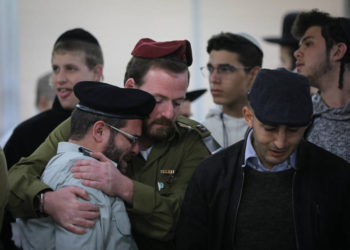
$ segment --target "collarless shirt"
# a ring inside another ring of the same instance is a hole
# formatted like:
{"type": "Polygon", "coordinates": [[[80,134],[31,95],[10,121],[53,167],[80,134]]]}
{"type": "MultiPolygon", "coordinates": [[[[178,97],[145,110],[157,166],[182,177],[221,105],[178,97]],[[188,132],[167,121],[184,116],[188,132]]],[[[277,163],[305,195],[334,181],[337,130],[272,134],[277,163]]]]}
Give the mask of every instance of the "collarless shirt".
{"type": "Polygon", "coordinates": [[[251,140],[253,130],[249,132],[246,145],[245,152],[244,162],[242,166],[243,167],[249,166],[250,167],[257,171],[262,172],[278,172],[288,170],[292,168],[296,169],[296,153],[295,151],[283,162],[274,166],[272,169],[265,168],[258,157],[254,148],[252,144],[252,140],[251,140]]]}

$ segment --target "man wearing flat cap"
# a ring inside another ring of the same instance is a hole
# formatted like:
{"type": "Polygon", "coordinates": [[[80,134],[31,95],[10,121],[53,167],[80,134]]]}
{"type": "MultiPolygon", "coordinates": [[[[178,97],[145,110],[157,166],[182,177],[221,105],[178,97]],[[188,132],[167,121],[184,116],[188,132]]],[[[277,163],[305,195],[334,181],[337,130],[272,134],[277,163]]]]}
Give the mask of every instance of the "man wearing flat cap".
{"type": "MultiPolygon", "coordinates": [[[[120,197],[126,204],[132,227],[134,237],[139,249],[175,249],[174,234],[182,202],[188,183],[200,161],[220,148],[207,129],[197,122],[178,116],[180,105],[184,99],[189,80],[188,66],[192,63],[191,47],[188,41],[179,41],[157,42],[147,38],[139,41],[132,52],[133,56],[127,66],[124,84],[126,88],[133,88],[143,90],[153,95],[156,100],[155,108],[144,122],[143,132],[140,141],[140,153],[128,165],[126,176],[122,175],[109,160],[94,153],[90,154],[100,161],[77,161],[72,169],[74,177],[82,179],[82,184],[91,187],[96,188],[111,196],[120,197]]],[[[45,167],[45,163],[55,154],[58,142],[68,140],[69,136],[70,118],[53,131],[45,142],[30,156],[21,160],[10,173],[11,185],[10,206],[17,217],[37,217],[36,207],[33,203],[33,197],[39,193],[44,192],[45,202],[43,210],[54,218],[61,225],[72,232],[84,233],[86,227],[93,227],[94,223],[93,219],[98,217],[97,208],[93,208],[80,201],[71,202],[61,199],[58,192],[45,193],[46,185],[35,177],[40,176],[45,167]],[[30,187],[21,181],[24,176],[31,179],[30,187]],[[46,211],[47,207],[56,207],[57,209],[46,211]],[[67,215],[63,219],[62,214],[63,209],[67,215]]],[[[69,194],[73,196],[81,196],[82,191],[69,194]]]]}
{"type": "Polygon", "coordinates": [[[248,95],[249,105],[243,108],[244,117],[251,129],[245,139],[206,159],[197,168],[188,186],[179,221],[176,238],[177,249],[181,250],[194,249],[198,250],[207,249],[267,249],[271,250],[290,249],[324,250],[335,249],[350,249],[350,199],[350,166],[346,161],[331,153],[304,140],[303,134],[312,117],[312,105],[307,77],[284,69],[270,70],[261,68],[248,95]]]}
{"type": "Polygon", "coordinates": [[[350,71],[350,19],[341,17],[337,18],[331,16],[327,13],[316,10],[300,13],[293,25],[293,35],[300,40],[300,47],[294,54],[297,60],[296,64],[298,72],[306,76],[310,80],[310,85],[319,89],[318,93],[314,94],[312,98],[314,110],[314,115],[313,120],[306,134],[307,140],[341,157],[350,163],[350,79],[349,75],[350,71]]]}
{"type": "MultiPolygon", "coordinates": [[[[155,104],[154,98],[146,92],[134,89],[122,89],[112,85],[98,82],[80,82],[74,86],[74,93],[80,101],[73,112],[71,118],[71,131],[69,140],[58,144],[57,154],[51,159],[41,177],[42,181],[51,187],[46,193],[68,186],[73,186],[85,189],[90,198],[90,203],[99,206],[100,217],[95,222],[95,226],[83,234],[76,234],[66,230],[58,224],[50,217],[31,219],[21,219],[17,220],[19,226],[22,245],[23,249],[111,249],[138,249],[131,235],[131,227],[123,201],[116,197],[111,197],[97,189],[87,187],[82,185],[81,180],[74,178],[70,170],[76,161],[92,159],[90,152],[100,152],[115,162],[114,166],[124,170],[128,161],[139,152],[138,140],[141,135],[142,120],[150,114],[155,104]]],[[[43,213],[44,199],[43,195],[39,207],[39,213],[43,213]]],[[[50,207],[45,209],[49,211],[50,207]]]]}

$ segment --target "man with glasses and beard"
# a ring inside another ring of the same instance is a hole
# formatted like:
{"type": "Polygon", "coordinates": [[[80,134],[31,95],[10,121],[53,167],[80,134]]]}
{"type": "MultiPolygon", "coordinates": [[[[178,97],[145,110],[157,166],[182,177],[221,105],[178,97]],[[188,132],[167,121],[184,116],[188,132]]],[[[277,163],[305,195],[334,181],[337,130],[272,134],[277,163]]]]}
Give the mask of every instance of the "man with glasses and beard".
{"type": "Polygon", "coordinates": [[[335,18],[326,13],[315,10],[307,12],[302,12],[297,18],[293,25],[292,32],[295,37],[300,40],[300,47],[294,54],[296,58],[297,71],[308,78],[311,86],[318,88],[319,92],[313,95],[312,99],[314,108],[314,115],[312,123],[309,129],[306,133],[307,140],[333,153],[350,162],[350,79],[349,75],[350,49],[350,19],[346,18],[335,18]]]}
{"type": "MultiPolygon", "coordinates": [[[[100,217],[95,222],[95,227],[88,230],[86,234],[75,234],[64,229],[50,217],[30,219],[17,219],[21,235],[23,250],[31,249],[138,249],[131,235],[131,227],[123,201],[116,197],[110,197],[97,189],[86,187],[81,184],[81,180],[74,178],[70,170],[76,160],[96,160],[90,157],[90,152],[99,152],[100,157],[107,157],[115,162],[114,167],[125,169],[128,161],[139,152],[138,138],[141,136],[142,120],[154,109],[155,101],[151,95],[143,91],[132,89],[122,89],[112,85],[98,82],[79,82],[74,87],[74,93],[80,101],[73,112],[71,118],[71,133],[68,142],[59,142],[57,154],[51,159],[41,177],[42,181],[51,187],[47,192],[67,186],[80,187],[86,190],[92,204],[99,206],[100,217]]],[[[42,214],[45,201],[42,194],[39,206],[42,214]]]]}
{"type": "MultiPolygon", "coordinates": [[[[140,153],[129,162],[126,175],[121,174],[107,158],[95,153],[90,154],[100,161],[86,160],[76,162],[72,170],[74,177],[82,179],[82,184],[91,187],[101,190],[110,196],[121,198],[126,203],[134,237],[139,249],[175,249],[174,234],[183,198],[189,181],[199,162],[220,148],[207,129],[198,123],[178,115],[180,105],[184,99],[189,82],[189,72],[188,68],[192,62],[191,44],[186,40],[158,42],[145,38],[139,41],[132,52],[133,56],[127,66],[124,83],[125,88],[133,88],[143,90],[153,95],[156,101],[155,108],[145,121],[142,136],[140,140],[140,153]]],[[[11,189],[9,208],[16,217],[33,217],[38,216],[35,211],[37,206],[33,205],[38,193],[44,192],[47,186],[35,177],[40,176],[45,167],[45,163],[54,155],[58,142],[68,140],[69,134],[70,118],[54,130],[45,142],[30,156],[23,159],[13,167],[10,173],[11,189]],[[25,184],[22,180],[24,176],[28,180],[25,184]]],[[[68,230],[77,233],[85,233],[87,228],[94,226],[94,219],[99,216],[98,207],[86,202],[77,201],[76,196],[89,200],[88,195],[81,190],[74,191],[67,189],[44,193],[45,202],[43,208],[44,212],[50,215],[62,226],[68,230]],[[62,209],[67,216],[62,216],[62,209]],[[71,197],[68,202],[66,196],[71,197]]]]}

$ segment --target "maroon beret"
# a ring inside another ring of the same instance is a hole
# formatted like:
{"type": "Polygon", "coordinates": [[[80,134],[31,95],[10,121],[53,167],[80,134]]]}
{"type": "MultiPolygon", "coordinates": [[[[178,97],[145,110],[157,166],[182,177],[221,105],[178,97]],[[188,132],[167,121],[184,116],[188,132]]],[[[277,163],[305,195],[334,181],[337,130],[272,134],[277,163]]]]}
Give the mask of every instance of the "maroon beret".
{"type": "Polygon", "coordinates": [[[134,56],[153,59],[158,58],[174,58],[183,61],[189,67],[192,63],[192,54],[191,45],[189,41],[185,40],[181,40],[161,42],[157,42],[151,39],[147,38],[142,38],[144,39],[139,40],[135,47],[131,53],[134,56]]]}

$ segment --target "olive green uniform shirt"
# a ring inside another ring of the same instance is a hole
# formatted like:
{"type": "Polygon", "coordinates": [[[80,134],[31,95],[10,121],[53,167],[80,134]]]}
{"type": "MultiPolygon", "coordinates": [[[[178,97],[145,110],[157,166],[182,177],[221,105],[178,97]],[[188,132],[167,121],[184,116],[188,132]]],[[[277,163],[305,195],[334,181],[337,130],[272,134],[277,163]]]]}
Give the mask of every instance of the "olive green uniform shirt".
{"type": "Polygon", "coordinates": [[[8,201],[9,197],[9,186],[8,179],[7,166],[5,156],[0,146],[0,233],[1,231],[1,227],[3,223],[3,221],[4,211],[8,201]]]}
{"type": "MultiPolygon", "coordinates": [[[[176,133],[167,141],[153,145],[150,153],[146,162],[140,154],[134,159],[128,170],[128,175],[134,182],[134,191],[133,206],[128,209],[135,239],[140,249],[174,249],[174,233],[184,195],[189,181],[198,163],[210,154],[202,140],[200,131],[192,128],[190,120],[182,118],[180,122],[176,122],[176,133]]],[[[33,202],[35,195],[49,187],[40,181],[40,177],[48,161],[56,152],[58,142],[68,140],[70,132],[70,117],[56,128],[39,148],[33,154],[26,158],[22,158],[18,163],[11,168],[9,176],[11,193],[9,203],[9,208],[14,217],[29,218],[37,216],[33,202]]],[[[204,130],[203,134],[210,133],[204,130]]]]}

